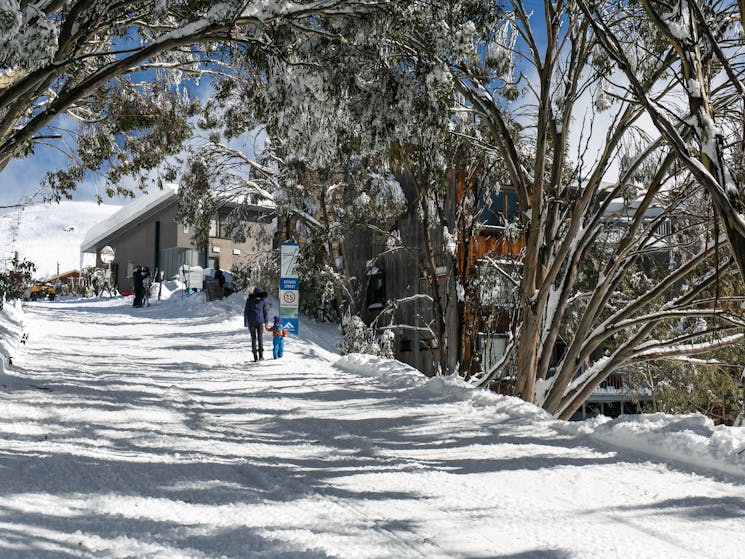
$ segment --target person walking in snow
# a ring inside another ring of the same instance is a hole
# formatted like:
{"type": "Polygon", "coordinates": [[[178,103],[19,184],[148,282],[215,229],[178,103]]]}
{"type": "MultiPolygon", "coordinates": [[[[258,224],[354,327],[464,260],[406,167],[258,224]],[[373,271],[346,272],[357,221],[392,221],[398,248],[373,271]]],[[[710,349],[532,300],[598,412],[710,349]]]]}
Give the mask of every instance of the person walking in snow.
{"type": "Polygon", "coordinates": [[[266,303],[267,292],[257,286],[248,297],[244,309],[244,326],[248,328],[251,336],[252,350],[254,361],[263,360],[263,331],[266,323],[268,327],[268,321],[266,303]]]}
{"type": "Polygon", "coordinates": [[[150,293],[152,285],[152,277],[149,269],[147,266],[143,266],[141,272],[142,292],[142,296],[140,301],[140,305],[146,307],[150,305],[149,301],[150,293]]]}
{"type": "Polygon", "coordinates": [[[142,269],[139,265],[134,268],[132,273],[132,277],[134,294],[133,307],[141,307],[144,294],[143,279],[142,269]]]}
{"type": "Polygon", "coordinates": [[[225,277],[219,266],[219,262],[215,262],[214,267],[215,281],[216,279],[219,285],[218,292],[218,298],[221,299],[224,297],[224,288],[226,281],[225,277]]]}
{"type": "Polygon", "coordinates": [[[288,331],[283,326],[283,324],[279,316],[273,316],[273,326],[267,326],[266,330],[272,332],[273,338],[273,358],[276,359],[283,357],[284,347],[284,341],[288,331]]]}

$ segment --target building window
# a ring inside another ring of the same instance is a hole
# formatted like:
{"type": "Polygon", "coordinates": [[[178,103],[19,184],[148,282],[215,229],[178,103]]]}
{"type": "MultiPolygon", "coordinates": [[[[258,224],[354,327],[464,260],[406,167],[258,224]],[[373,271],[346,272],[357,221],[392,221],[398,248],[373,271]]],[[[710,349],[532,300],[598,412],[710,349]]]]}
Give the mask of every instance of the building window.
{"type": "Polygon", "coordinates": [[[369,280],[367,294],[367,308],[371,310],[380,310],[385,306],[386,300],[386,289],[385,274],[377,268],[373,268],[368,272],[369,280]]]}
{"type": "Polygon", "coordinates": [[[507,334],[487,334],[479,332],[477,340],[477,348],[480,358],[481,370],[486,371],[490,370],[503,356],[507,346],[508,338],[507,334]]]}
{"type": "MultiPolygon", "coordinates": [[[[653,232],[656,237],[660,238],[669,237],[672,233],[672,224],[670,218],[664,218],[655,224],[653,232]]],[[[645,226],[648,227],[652,226],[654,219],[645,219],[644,222],[645,226]]]]}
{"type": "Polygon", "coordinates": [[[217,216],[219,217],[210,220],[210,221],[208,234],[210,238],[231,239],[229,223],[225,216],[217,216]]]}
{"type": "Polygon", "coordinates": [[[227,221],[223,218],[218,219],[218,237],[221,238],[226,239],[230,237],[227,221]]]}
{"type": "Polygon", "coordinates": [[[518,216],[519,210],[517,196],[515,192],[507,189],[502,189],[498,194],[492,193],[486,196],[482,195],[479,212],[479,220],[483,225],[504,227],[508,223],[518,216]]]}
{"type": "Polygon", "coordinates": [[[479,305],[483,307],[510,307],[515,305],[520,275],[518,263],[508,260],[498,262],[485,261],[480,263],[477,275],[474,280],[479,305]]]}

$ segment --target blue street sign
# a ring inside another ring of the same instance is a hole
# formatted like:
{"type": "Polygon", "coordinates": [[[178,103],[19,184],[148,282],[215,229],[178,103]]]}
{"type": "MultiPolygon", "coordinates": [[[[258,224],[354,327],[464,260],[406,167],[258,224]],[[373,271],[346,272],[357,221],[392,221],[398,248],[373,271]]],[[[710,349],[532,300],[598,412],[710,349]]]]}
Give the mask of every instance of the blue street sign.
{"type": "Polygon", "coordinates": [[[282,243],[280,246],[280,280],[279,284],[280,312],[280,316],[286,326],[288,331],[296,335],[298,334],[299,323],[298,319],[299,313],[299,279],[297,269],[297,262],[299,255],[299,247],[297,243],[282,243]]]}
{"type": "Polygon", "coordinates": [[[288,333],[297,334],[298,332],[298,318],[282,318],[283,326],[287,329],[288,333]]]}
{"type": "Polygon", "coordinates": [[[285,290],[299,290],[299,278],[280,278],[280,289],[285,290]]]}

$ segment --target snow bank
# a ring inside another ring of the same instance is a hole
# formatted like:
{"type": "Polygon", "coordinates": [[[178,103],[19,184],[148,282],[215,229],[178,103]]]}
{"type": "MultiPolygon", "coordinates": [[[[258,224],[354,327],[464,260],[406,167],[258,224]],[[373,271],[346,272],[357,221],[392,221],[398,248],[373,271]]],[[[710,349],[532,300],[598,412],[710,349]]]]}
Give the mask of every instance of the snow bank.
{"type": "Polygon", "coordinates": [[[360,354],[349,354],[336,361],[335,366],[343,370],[367,376],[375,376],[381,378],[390,389],[415,392],[432,397],[446,398],[451,401],[470,401],[474,407],[487,407],[504,419],[526,421],[535,423],[556,421],[542,409],[517,398],[498,394],[485,390],[475,388],[455,375],[439,376],[428,378],[416,369],[401,362],[380,357],[360,354]]]}
{"type": "Polygon", "coordinates": [[[19,301],[5,302],[2,310],[0,310],[0,376],[5,372],[10,360],[16,355],[22,334],[23,314],[19,301]]]}
{"type": "Polygon", "coordinates": [[[381,377],[394,389],[408,389],[421,386],[426,382],[426,378],[419,371],[408,365],[398,361],[370,355],[356,353],[352,353],[344,356],[335,363],[336,367],[346,371],[365,376],[381,377]]]}
{"type": "Polygon", "coordinates": [[[474,405],[492,408],[506,420],[531,421],[537,423],[551,422],[556,430],[579,438],[588,437],[606,444],[659,458],[663,461],[672,461],[745,478],[745,428],[739,427],[715,426],[711,420],[699,414],[680,415],[654,414],[628,416],[612,419],[602,416],[581,422],[564,422],[553,419],[542,409],[518,399],[500,395],[476,388],[453,376],[426,378],[414,368],[400,362],[366,355],[350,354],[337,361],[335,365],[343,370],[367,376],[377,376],[393,389],[425,391],[434,396],[443,396],[455,400],[471,400],[474,405]]]}
{"type": "Polygon", "coordinates": [[[715,470],[730,475],[745,476],[745,428],[739,427],[715,426],[713,421],[700,414],[674,415],[657,413],[632,416],[622,416],[616,419],[611,419],[602,416],[581,422],[565,424],[563,427],[605,443],[655,456],[665,460],[681,462],[691,465],[715,470]]]}

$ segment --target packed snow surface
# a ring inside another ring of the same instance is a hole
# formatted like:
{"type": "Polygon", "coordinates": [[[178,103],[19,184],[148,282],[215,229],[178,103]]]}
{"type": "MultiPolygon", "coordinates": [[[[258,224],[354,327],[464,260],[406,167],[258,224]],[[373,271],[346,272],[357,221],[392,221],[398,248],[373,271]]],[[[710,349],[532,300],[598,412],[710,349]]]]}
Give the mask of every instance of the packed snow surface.
{"type": "MultiPolygon", "coordinates": [[[[62,300],[7,307],[0,314],[3,356],[13,358],[0,375],[0,548],[1,558],[389,558],[402,559],[737,558],[745,555],[745,438],[742,429],[716,427],[700,416],[649,416],[570,423],[556,421],[530,404],[478,390],[452,378],[428,379],[401,363],[360,355],[341,357],[335,353],[336,331],[301,320],[300,337],[289,337],[283,359],[252,363],[240,294],[212,303],[176,292],[149,307],[132,309],[131,298],[62,300]]],[[[264,355],[271,356],[269,335],[264,355]]]]}

